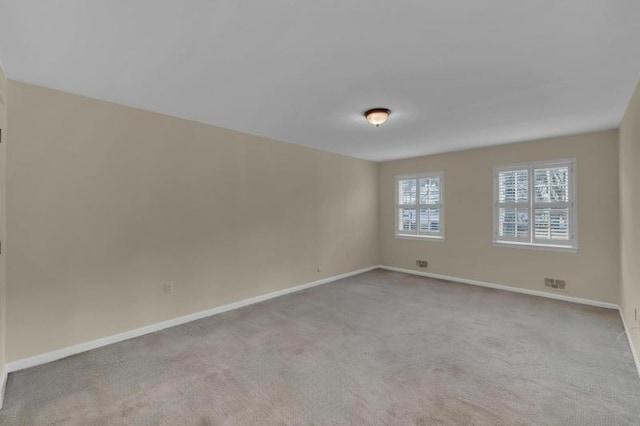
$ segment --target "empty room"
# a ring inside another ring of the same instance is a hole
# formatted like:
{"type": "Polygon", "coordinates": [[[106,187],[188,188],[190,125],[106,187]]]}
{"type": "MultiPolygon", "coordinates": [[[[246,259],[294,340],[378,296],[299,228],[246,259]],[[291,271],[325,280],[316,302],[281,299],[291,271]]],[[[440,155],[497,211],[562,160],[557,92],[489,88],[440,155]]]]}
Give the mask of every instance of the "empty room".
{"type": "Polygon", "coordinates": [[[633,0],[332,1],[254,0],[0,0],[0,425],[604,425],[640,425],[640,2],[633,0]]]}

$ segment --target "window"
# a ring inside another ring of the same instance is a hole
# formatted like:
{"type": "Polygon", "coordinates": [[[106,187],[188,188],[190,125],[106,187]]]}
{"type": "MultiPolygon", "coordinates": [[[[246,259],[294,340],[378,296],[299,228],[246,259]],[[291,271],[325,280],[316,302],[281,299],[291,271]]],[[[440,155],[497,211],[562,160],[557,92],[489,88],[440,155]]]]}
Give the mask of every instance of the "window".
{"type": "Polygon", "coordinates": [[[440,239],[444,238],[444,226],[443,219],[444,215],[443,196],[443,173],[428,173],[416,175],[396,177],[396,221],[395,230],[396,236],[401,237],[431,238],[440,239]]]}
{"type": "Polygon", "coordinates": [[[577,249],[575,195],[575,160],[560,160],[548,162],[524,164],[496,167],[495,172],[494,243],[505,244],[555,248],[573,250],[577,249]]]}

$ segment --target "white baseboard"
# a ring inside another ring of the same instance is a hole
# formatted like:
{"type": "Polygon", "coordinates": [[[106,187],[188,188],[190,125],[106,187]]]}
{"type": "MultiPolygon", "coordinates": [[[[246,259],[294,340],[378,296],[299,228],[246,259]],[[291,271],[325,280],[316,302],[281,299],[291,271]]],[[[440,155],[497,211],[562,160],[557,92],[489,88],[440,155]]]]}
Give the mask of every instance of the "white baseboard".
{"type": "Polygon", "coordinates": [[[200,319],[278,297],[380,268],[392,271],[445,280],[484,287],[543,297],[576,303],[619,310],[635,363],[640,376],[640,360],[631,340],[623,315],[619,306],[615,304],[533,290],[525,289],[479,281],[383,265],[377,265],[366,268],[281,290],[188,315],[165,321],[129,331],[64,348],[8,363],[0,378],[0,409],[2,406],[3,396],[8,373],[43,364],[101,347],[200,319]]]}
{"type": "Polygon", "coordinates": [[[247,299],[199,312],[160,322],[125,332],[64,348],[26,358],[7,363],[6,372],[13,372],[50,362],[101,347],[158,331],[207,317],[243,307],[278,297],[338,280],[373,270],[378,268],[378,265],[330,277],[247,299]]]}
{"type": "Polygon", "coordinates": [[[497,284],[462,278],[455,277],[419,271],[389,266],[384,265],[380,265],[380,268],[392,271],[422,276],[432,278],[479,286],[525,294],[542,297],[571,302],[605,308],[619,310],[619,306],[616,304],[587,299],[540,291],[520,288],[497,284]]]}
{"type": "Polygon", "coordinates": [[[484,287],[531,295],[559,300],[575,303],[605,308],[618,310],[624,326],[625,331],[635,364],[637,370],[640,377],[640,360],[631,339],[621,308],[616,304],[581,298],[574,297],[563,295],[502,285],[462,278],[448,276],[384,265],[379,265],[379,268],[387,270],[438,279],[484,287]]]}
{"type": "Polygon", "coordinates": [[[4,366],[0,372],[0,409],[2,409],[3,405],[4,397],[8,375],[7,367],[6,369],[4,366]]]}
{"type": "Polygon", "coordinates": [[[638,373],[639,377],[640,375],[640,358],[639,358],[631,338],[630,331],[631,331],[627,326],[621,307],[619,310],[621,316],[625,331],[632,354],[638,373]]]}

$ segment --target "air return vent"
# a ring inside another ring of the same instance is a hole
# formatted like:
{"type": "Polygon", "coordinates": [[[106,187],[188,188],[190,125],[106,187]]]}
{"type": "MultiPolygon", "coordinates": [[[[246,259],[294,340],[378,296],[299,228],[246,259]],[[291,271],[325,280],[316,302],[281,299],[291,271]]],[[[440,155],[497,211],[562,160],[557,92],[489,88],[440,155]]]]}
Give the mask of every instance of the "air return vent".
{"type": "Polygon", "coordinates": [[[557,290],[566,290],[566,282],[565,280],[549,278],[544,278],[545,287],[551,288],[557,290]]]}

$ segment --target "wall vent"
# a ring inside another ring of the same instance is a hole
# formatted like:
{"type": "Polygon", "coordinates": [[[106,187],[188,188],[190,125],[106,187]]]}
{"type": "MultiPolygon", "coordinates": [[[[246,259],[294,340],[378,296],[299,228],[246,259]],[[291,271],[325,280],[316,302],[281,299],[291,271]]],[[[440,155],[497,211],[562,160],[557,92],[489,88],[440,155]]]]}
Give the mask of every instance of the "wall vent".
{"type": "Polygon", "coordinates": [[[557,290],[566,290],[566,280],[557,279],[549,278],[545,278],[544,281],[545,287],[551,288],[557,290]]]}
{"type": "Polygon", "coordinates": [[[427,268],[428,266],[428,262],[425,260],[416,260],[416,266],[420,267],[421,268],[427,268]]]}

